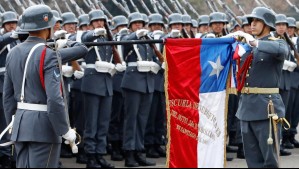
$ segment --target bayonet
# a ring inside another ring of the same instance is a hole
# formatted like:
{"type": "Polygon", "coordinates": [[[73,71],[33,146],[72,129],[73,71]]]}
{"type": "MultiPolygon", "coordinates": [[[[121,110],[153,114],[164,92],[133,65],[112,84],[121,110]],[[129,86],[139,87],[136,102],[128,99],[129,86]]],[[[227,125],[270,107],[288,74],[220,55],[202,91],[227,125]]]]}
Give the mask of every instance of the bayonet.
{"type": "Polygon", "coordinates": [[[28,0],[29,2],[29,6],[33,6],[37,4],[33,2],[34,1],[28,0]]]}
{"type": "Polygon", "coordinates": [[[159,1],[156,1],[157,6],[160,11],[164,14],[164,16],[168,17],[170,14],[166,12],[168,11],[165,10],[165,8],[163,8],[159,1]]]}
{"type": "Polygon", "coordinates": [[[40,0],[40,3],[44,5],[45,5],[44,1],[42,0],[40,0]]]}
{"type": "Polygon", "coordinates": [[[97,0],[92,1],[95,2],[92,4],[95,4],[95,8],[98,9],[100,9],[100,5],[99,7],[97,0]]]}
{"type": "Polygon", "coordinates": [[[244,10],[238,2],[237,0],[233,0],[234,3],[238,8],[242,15],[246,15],[245,11],[244,10]]]}
{"type": "Polygon", "coordinates": [[[220,6],[226,11],[226,13],[237,21],[239,25],[242,25],[242,20],[241,22],[240,18],[238,18],[234,12],[221,0],[219,0],[217,1],[220,6]]]}
{"type": "Polygon", "coordinates": [[[130,13],[124,8],[126,7],[123,7],[120,3],[115,0],[112,0],[112,1],[119,9],[125,13],[126,13],[126,14],[128,17],[130,13]]]}
{"type": "Polygon", "coordinates": [[[23,6],[19,0],[15,0],[15,2],[20,9],[21,7],[22,12],[26,11],[25,10],[25,7],[23,6]]]}
{"type": "Polygon", "coordinates": [[[155,12],[155,13],[159,13],[159,11],[156,4],[158,2],[155,0],[150,0],[152,6],[155,12]]]}
{"type": "Polygon", "coordinates": [[[219,12],[219,10],[217,6],[214,2],[213,0],[210,0],[212,6],[215,10],[215,11],[219,12]]]}
{"type": "Polygon", "coordinates": [[[55,8],[56,8],[60,15],[62,14],[62,12],[59,6],[56,1],[57,0],[52,0],[53,3],[55,8]]]}
{"type": "Polygon", "coordinates": [[[64,3],[66,7],[69,12],[72,12],[72,10],[68,4],[66,0],[62,0],[64,3]]]}
{"type": "Polygon", "coordinates": [[[147,6],[146,5],[143,0],[139,0],[139,1],[145,10],[148,15],[151,15],[151,13],[147,6]]]}
{"type": "Polygon", "coordinates": [[[0,5],[0,9],[3,14],[5,11],[5,10],[1,4],[0,5]]]}
{"type": "Polygon", "coordinates": [[[133,1],[134,0],[130,0],[131,3],[133,7],[136,12],[140,12],[139,11],[137,7],[133,1]]]}
{"type": "Polygon", "coordinates": [[[92,9],[90,6],[90,4],[88,4],[87,0],[83,0],[83,2],[86,6],[87,7],[90,9],[92,9]]]}
{"type": "Polygon", "coordinates": [[[200,15],[199,14],[190,3],[189,1],[185,0],[183,0],[184,4],[198,17],[199,19],[200,15]]]}
{"type": "Polygon", "coordinates": [[[87,0],[91,9],[93,10],[97,8],[96,7],[92,1],[91,0],[87,0]]]}
{"type": "Polygon", "coordinates": [[[187,15],[188,15],[187,11],[185,9],[181,4],[179,1],[180,0],[175,0],[176,3],[180,10],[183,11],[184,14],[187,15]]]}
{"type": "Polygon", "coordinates": [[[177,5],[174,0],[171,0],[171,2],[174,8],[178,13],[182,14],[182,13],[177,5]]]}
{"type": "Polygon", "coordinates": [[[10,9],[11,10],[17,13],[16,11],[9,0],[5,0],[5,1],[10,9]]]}
{"type": "Polygon", "coordinates": [[[259,0],[263,6],[270,9],[270,8],[263,0],[259,0]]]}
{"type": "Polygon", "coordinates": [[[286,1],[296,12],[297,13],[299,14],[299,10],[297,6],[290,2],[290,0],[286,0],[286,1]]]}
{"type": "Polygon", "coordinates": [[[258,6],[262,6],[262,4],[257,0],[254,1],[256,2],[258,6]]]}
{"type": "Polygon", "coordinates": [[[21,0],[21,1],[25,8],[28,8],[29,7],[25,0],[21,0]]]}
{"type": "Polygon", "coordinates": [[[71,4],[73,5],[75,9],[78,14],[79,17],[81,15],[84,14],[84,12],[82,13],[81,9],[75,1],[76,0],[70,0],[71,4]]]}
{"type": "Polygon", "coordinates": [[[159,1],[160,3],[164,8],[167,12],[169,14],[173,13],[170,9],[169,7],[164,0],[161,0],[159,1]]]}
{"type": "Polygon", "coordinates": [[[128,13],[130,13],[130,10],[126,1],[127,0],[122,0],[123,7],[125,8],[128,13]]]}
{"type": "Polygon", "coordinates": [[[113,17],[113,16],[107,9],[103,4],[101,0],[99,0],[98,3],[99,4],[101,9],[107,14],[108,18],[112,19],[113,17]]]}
{"type": "Polygon", "coordinates": [[[211,12],[216,12],[215,9],[213,9],[212,5],[211,5],[209,0],[205,0],[206,3],[211,12]]]}

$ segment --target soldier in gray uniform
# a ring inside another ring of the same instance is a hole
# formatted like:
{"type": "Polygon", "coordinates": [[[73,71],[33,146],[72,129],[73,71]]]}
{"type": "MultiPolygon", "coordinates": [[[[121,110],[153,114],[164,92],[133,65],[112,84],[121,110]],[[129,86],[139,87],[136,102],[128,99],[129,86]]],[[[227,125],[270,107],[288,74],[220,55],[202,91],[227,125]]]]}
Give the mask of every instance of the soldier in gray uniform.
{"type": "Polygon", "coordinates": [[[201,15],[198,20],[198,32],[200,33],[196,34],[196,38],[201,38],[202,35],[207,33],[208,31],[209,33],[209,16],[207,15],[201,15]]]}
{"type": "Polygon", "coordinates": [[[173,13],[175,14],[171,14],[168,18],[169,21],[168,26],[170,30],[170,32],[164,37],[167,38],[183,38],[182,33],[183,28],[183,24],[182,15],[178,13],[173,13]]]}
{"type": "Polygon", "coordinates": [[[214,12],[209,15],[209,21],[210,33],[205,33],[207,34],[202,35],[202,38],[206,38],[221,37],[225,35],[226,35],[225,29],[225,25],[229,23],[228,22],[225,14],[221,12],[214,12]]]}
{"type": "MultiPolygon", "coordinates": [[[[236,20],[235,18],[232,18],[230,22],[230,28],[229,32],[234,32],[242,30],[241,29],[241,25],[239,25],[239,24],[236,20]]],[[[241,16],[237,16],[237,18],[241,20],[241,16]]]]}
{"type": "MultiPolygon", "coordinates": [[[[88,159],[87,168],[110,168],[115,167],[108,163],[103,157],[107,152],[106,150],[109,125],[111,113],[111,109],[113,92],[112,79],[114,68],[112,53],[112,46],[94,46],[89,51],[88,55],[84,58],[86,63],[86,67],[82,81],[82,85],[81,89],[83,96],[85,118],[85,128],[84,137],[85,151],[88,159]]],[[[104,27],[107,21],[103,11],[99,10],[94,10],[89,13],[90,25],[95,29],[86,33],[82,37],[82,42],[103,42],[108,41],[106,36],[108,32],[104,27]]]]}
{"type": "MultiPolygon", "coordinates": [[[[299,114],[298,109],[299,103],[299,90],[298,92],[299,86],[299,71],[298,66],[291,74],[291,88],[289,102],[287,109],[287,113],[290,113],[290,123],[291,127],[289,131],[284,131],[289,133],[288,134],[289,138],[284,138],[287,140],[284,144],[285,147],[292,147],[299,148],[299,143],[295,138],[296,133],[297,135],[297,130],[299,119],[299,114]]],[[[288,23],[288,35],[294,44],[297,51],[298,52],[299,39],[296,35],[295,33],[296,27],[296,22],[295,18],[291,17],[287,17],[288,23]]]]}
{"type": "MultiPolygon", "coordinates": [[[[3,13],[1,17],[2,23],[2,28],[4,31],[0,41],[0,131],[3,131],[6,127],[6,123],[4,115],[3,105],[2,94],[3,96],[3,91],[4,77],[6,60],[8,52],[10,52],[13,47],[17,45],[17,44],[21,42],[18,40],[18,36],[12,31],[15,31],[17,27],[18,17],[16,13],[11,11],[10,11],[3,13]]],[[[8,147],[0,147],[0,166],[1,164],[3,168],[10,168],[11,166],[11,159],[12,152],[11,147],[6,146],[8,147]]],[[[6,137],[0,142],[6,142],[8,138],[6,137]]]]}
{"type": "MultiPolygon", "coordinates": [[[[111,160],[116,161],[122,161],[124,157],[123,158],[122,149],[123,132],[124,114],[124,98],[122,94],[121,84],[126,67],[126,63],[124,62],[124,58],[123,53],[124,53],[122,44],[117,46],[118,52],[119,54],[123,63],[117,71],[116,73],[113,77],[113,95],[112,108],[111,119],[109,129],[109,140],[111,144],[112,148],[111,156],[111,160]]],[[[116,33],[114,36],[114,40],[117,41],[121,41],[123,38],[129,34],[129,30],[127,28],[128,24],[128,20],[125,16],[121,15],[117,16],[115,16],[112,20],[112,28],[116,33]]]]}
{"type": "Polygon", "coordinates": [[[273,38],[270,34],[270,30],[275,30],[275,16],[271,10],[263,7],[258,7],[253,10],[252,14],[247,17],[252,28],[252,34],[256,36],[257,40],[250,35],[251,34],[241,33],[249,45],[253,47],[252,54],[242,57],[244,72],[239,72],[241,75],[241,80],[245,80],[244,85],[237,88],[242,89],[237,114],[236,116],[241,120],[241,128],[246,161],[249,168],[274,168],[279,167],[278,159],[279,151],[274,149],[279,149],[279,129],[282,127],[277,125],[278,131],[274,132],[269,126],[270,121],[273,125],[272,120],[273,116],[273,121],[284,117],[285,113],[285,107],[279,92],[279,84],[282,72],[283,63],[289,52],[287,45],[285,41],[273,38]],[[271,138],[270,132],[274,134],[276,139],[271,138]],[[270,109],[267,111],[268,105],[270,109]],[[273,144],[273,139],[275,143],[273,144]]]}
{"type": "Polygon", "coordinates": [[[51,168],[58,167],[58,163],[61,143],[61,136],[70,142],[74,142],[76,138],[75,130],[69,128],[65,109],[65,105],[60,91],[61,83],[60,72],[58,66],[57,52],[61,53],[62,63],[80,58],[87,54],[87,48],[80,43],[63,41],[57,42],[57,45],[62,46],[68,45],[70,49],[62,49],[56,52],[46,46],[46,40],[50,38],[52,29],[56,21],[49,7],[45,5],[37,5],[29,7],[25,10],[22,16],[23,22],[21,26],[22,31],[28,31],[30,35],[26,41],[12,49],[7,58],[3,97],[6,122],[10,123],[14,114],[15,116],[13,124],[11,140],[15,142],[15,147],[17,154],[17,168],[51,168]]]}
{"type": "MultiPolygon", "coordinates": [[[[165,157],[166,155],[165,151],[161,147],[164,143],[165,131],[166,131],[164,126],[165,122],[166,112],[165,96],[164,85],[164,71],[162,68],[155,76],[155,91],[154,91],[152,103],[148,121],[147,124],[145,136],[146,156],[150,158],[154,158],[165,157]]],[[[164,38],[165,35],[163,31],[164,27],[163,17],[159,14],[151,14],[149,17],[149,28],[151,32],[149,34],[151,38],[156,40],[164,38]]],[[[164,50],[162,44],[155,44],[158,50],[161,52],[164,50]]],[[[156,62],[160,65],[163,65],[156,56],[155,57],[156,62]]]]}
{"type": "MultiPolygon", "coordinates": [[[[145,130],[150,110],[154,89],[154,75],[151,70],[161,67],[153,62],[153,49],[147,44],[136,44],[134,45],[124,45],[124,52],[125,60],[128,65],[122,81],[121,87],[122,87],[125,100],[124,107],[125,105],[123,144],[123,148],[126,152],[125,163],[126,167],[151,166],[155,165],[155,163],[149,162],[142,153],[144,149],[144,140],[145,130]]],[[[140,13],[135,12],[129,15],[129,29],[133,32],[124,39],[129,40],[137,40],[142,39],[146,36],[149,30],[143,29],[145,23],[140,13]]]]}
{"type": "Polygon", "coordinates": [[[195,38],[194,32],[192,30],[192,21],[191,16],[187,15],[183,15],[182,18],[184,26],[183,32],[184,30],[185,32],[189,38],[195,38]]]}
{"type": "Polygon", "coordinates": [[[54,18],[55,16],[57,21],[54,27],[54,32],[55,32],[61,29],[61,23],[63,22],[62,18],[61,18],[59,13],[57,13],[59,12],[55,10],[51,10],[54,16],[54,18]]]}

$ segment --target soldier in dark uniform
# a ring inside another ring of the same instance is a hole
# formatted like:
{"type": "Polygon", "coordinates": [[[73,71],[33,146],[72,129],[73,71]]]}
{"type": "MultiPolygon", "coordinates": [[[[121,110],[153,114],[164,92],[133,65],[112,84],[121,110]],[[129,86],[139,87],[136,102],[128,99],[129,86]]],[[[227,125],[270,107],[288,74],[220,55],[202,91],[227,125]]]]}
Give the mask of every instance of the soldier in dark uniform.
{"type": "MultiPolygon", "coordinates": [[[[4,13],[3,13],[1,17],[2,23],[2,27],[4,31],[0,42],[0,131],[3,131],[6,127],[6,123],[4,115],[3,104],[2,96],[3,94],[4,74],[6,69],[5,68],[6,61],[7,55],[11,50],[15,46],[20,43],[20,42],[17,35],[14,31],[15,31],[17,27],[18,17],[16,13],[14,12],[9,11],[4,13]]],[[[1,164],[3,168],[10,168],[11,166],[11,159],[12,151],[11,147],[7,146],[8,147],[0,147],[0,166],[1,164]]],[[[6,142],[8,138],[7,137],[1,140],[1,142],[6,142]]]]}
{"type": "MultiPolygon", "coordinates": [[[[134,45],[124,45],[124,52],[125,60],[128,66],[124,75],[121,86],[122,87],[125,100],[124,107],[125,105],[124,123],[123,146],[124,151],[126,151],[125,164],[126,167],[151,166],[155,165],[155,163],[147,161],[145,157],[142,153],[144,149],[144,136],[153,96],[154,88],[154,76],[153,71],[157,73],[157,69],[159,70],[160,66],[152,61],[153,59],[153,49],[147,44],[136,44],[134,45]]],[[[145,23],[140,13],[135,12],[129,15],[129,28],[132,33],[125,38],[125,40],[136,40],[143,39],[143,37],[147,36],[148,30],[144,29],[145,23]]]]}
{"type": "MultiPolygon", "coordinates": [[[[113,61],[112,52],[112,46],[94,46],[89,51],[88,55],[84,58],[86,63],[86,67],[82,81],[82,85],[81,90],[83,94],[84,110],[85,118],[84,147],[88,159],[87,168],[113,168],[114,166],[108,163],[103,157],[107,152],[106,150],[109,125],[111,114],[112,98],[113,94],[112,77],[115,72],[115,65],[111,62],[113,61]]],[[[108,41],[106,36],[109,30],[106,30],[104,26],[108,23],[102,10],[94,10],[89,13],[90,24],[95,30],[89,31],[82,36],[82,41],[87,42],[103,42],[108,41]]]]}
{"type": "MultiPolygon", "coordinates": [[[[285,138],[284,148],[285,147],[292,147],[299,148],[299,143],[295,138],[296,133],[297,135],[297,130],[299,119],[299,115],[298,108],[299,104],[298,103],[299,99],[298,95],[299,83],[299,70],[297,66],[294,71],[294,72],[291,73],[290,78],[291,82],[291,86],[289,102],[287,109],[287,114],[290,114],[290,119],[289,121],[291,126],[290,130],[283,132],[288,132],[288,138],[285,138]]],[[[294,44],[297,51],[298,52],[299,39],[296,35],[295,32],[296,26],[296,22],[295,18],[291,17],[287,17],[288,25],[288,35],[294,44]]],[[[291,51],[291,52],[294,57],[294,51],[291,51]]]]}
{"type": "Polygon", "coordinates": [[[61,29],[61,25],[63,20],[62,19],[59,13],[57,13],[59,12],[55,10],[51,10],[53,14],[56,18],[57,21],[54,27],[54,32],[55,32],[61,29]]]}
{"type": "MultiPolygon", "coordinates": [[[[166,107],[165,103],[164,82],[164,71],[162,68],[155,76],[155,89],[148,121],[147,124],[145,136],[146,156],[150,158],[154,158],[165,157],[166,155],[165,151],[160,147],[164,144],[165,130],[164,126],[166,113],[165,115],[166,107]]],[[[149,27],[150,31],[149,35],[153,39],[161,39],[165,36],[163,31],[164,25],[163,19],[162,15],[158,14],[151,14],[149,17],[149,27]]],[[[163,46],[160,44],[155,44],[158,50],[161,52],[163,51],[163,46]]],[[[156,62],[162,65],[158,57],[155,57],[156,62]]]]}
{"type": "Polygon", "coordinates": [[[66,45],[70,47],[69,49],[61,49],[56,52],[46,46],[46,40],[50,38],[52,29],[56,21],[49,7],[45,5],[38,5],[27,8],[22,15],[22,21],[21,30],[25,32],[28,31],[30,35],[26,41],[12,49],[7,58],[3,97],[4,99],[4,109],[7,124],[12,120],[12,116],[15,115],[13,124],[11,140],[15,142],[15,147],[17,154],[17,168],[53,168],[58,166],[60,147],[62,141],[61,136],[70,142],[74,142],[76,135],[74,130],[69,128],[63,100],[60,89],[61,85],[60,73],[58,66],[57,54],[59,51],[63,63],[71,60],[80,58],[87,54],[87,49],[84,45],[74,42],[57,42],[58,47],[66,45]]]}
{"type": "Polygon", "coordinates": [[[285,107],[279,92],[279,85],[282,72],[283,63],[289,52],[287,45],[285,41],[273,38],[270,34],[270,30],[275,30],[275,16],[271,10],[263,7],[258,7],[253,10],[252,14],[247,17],[252,28],[252,34],[256,36],[257,40],[249,34],[241,32],[241,36],[245,38],[248,44],[253,47],[252,53],[247,56],[242,57],[244,72],[239,72],[242,76],[242,81],[245,80],[238,88],[241,92],[238,110],[236,115],[241,121],[241,128],[244,146],[246,161],[249,168],[263,168],[269,167],[274,168],[279,167],[278,156],[279,158],[279,150],[274,150],[279,148],[279,131],[281,126],[276,125],[276,120],[279,119],[284,118],[285,112],[285,107]],[[278,130],[273,132],[272,127],[269,127],[271,121],[271,126],[277,126],[278,130]],[[276,139],[272,138],[272,133],[274,134],[276,139]],[[277,144],[273,144],[273,140],[277,144]]]}
{"type": "MultiPolygon", "coordinates": [[[[122,94],[121,83],[123,78],[124,72],[126,69],[126,63],[124,62],[124,58],[123,53],[124,53],[122,45],[118,45],[117,48],[119,54],[121,58],[122,64],[117,65],[117,71],[113,78],[113,94],[112,109],[110,125],[109,130],[109,140],[111,144],[112,148],[111,156],[111,160],[116,161],[122,161],[124,157],[123,158],[122,148],[123,134],[124,112],[124,98],[122,94]]],[[[128,24],[128,20],[125,16],[121,15],[117,16],[115,16],[112,20],[112,30],[117,33],[113,36],[115,41],[120,41],[126,36],[129,34],[129,30],[127,28],[128,24]]]]}
{"type": "Polygon", "coordinates": [[[205,33],[207,34],[202,35],[202,38],[221,37],[225,35],[226,35],[225,29],[225,25],[229,23],[228,22],[225,14],[220,12],[214,12],[209,15],[209,21],[210,33],[205,33]]]}

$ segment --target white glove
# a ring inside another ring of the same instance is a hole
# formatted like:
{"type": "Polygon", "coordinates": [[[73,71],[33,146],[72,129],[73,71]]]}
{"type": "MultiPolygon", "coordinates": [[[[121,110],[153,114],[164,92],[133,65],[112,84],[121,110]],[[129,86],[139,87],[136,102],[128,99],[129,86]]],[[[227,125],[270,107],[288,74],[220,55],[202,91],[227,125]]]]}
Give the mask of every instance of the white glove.
{"type": "Polygon", "coordinates": [[[87,66],[86,62],[82,62],[81,65],[81,69],[86,69],[86,64],[87,66]]]}
{"type": "Polygon", "coordinates": [[[119,32],[120,35],[128,35],[129,33],[129,29],[125,28],[122,28],[119,32]]]}
{"type": "Polygon", "coordinates": [[[124,72],[126,69],[126,63],[124,62],[121,64],[118,63],[118,65],[117,63],[115,69],[119,72],[124,72]]]}
{"type": "Polygon", "coordinates": [[[108,33],[107,32],[105,28],[98,28],[94,29],[94,31],[93,36],[104,36],[108,33]]]}
{"type": "Polygon", "coordinates": [[[69,142],[75,142],[76,138],[76,131],[73,129],[69,129],[69,131],[64,135],[62,137],[69,142]]]}
{"type": "Polygon", "coordinates": [[[55,32],[54,35],[54,39],[56,39],[65,38],[65,37],[67,33],[67,31],[63,30],[59,30],[55,32]]]}
{"type": "Polygon", "coordinates": [[[139,29],[141,30],[137,30],[136,33],[137,38],[140,39],[142,37],[146,36],[147,35],[149,31],[145,29],[139,29]]]}
{"type": "Polygon", "coordinates": [[[177,38],[181,36],[181,34],[179,30],[177,30],[173,29],[172,31],[171,29],[170,36],[172,38],[177,38]]]}
{"type": "Polygon", "coordinates": [[[247,44],[251,46],[252,48],[252,44],[249,42],[253,42],[257,40],[251,35],[247,33],[240,31],[235,32],[236,35],[243,37],[246,39],[247,44]]]}
{"type": "Polygon", "coordinates": [[[163,62],[161,68],[165,70],[166,66],[165,62],[163,62]]]}
{"type": "Polygon", "coordinates": [[[16,31],[12,31],[12,33],[10,37],[14,39],[18,39],[18,35],[16,31]]]}
{"type": "Polygon", "coordinates": [[[216,38],[216,35],[212,33],[209,33],[205,36],[208,38],[216,38]]]}
{"type": "Polygon", "coordinates": [[[59,49],[63,48],[67,46],[68,39],[60,39],[56,41],[56,48],[59,49]]]}
{"type": "Polygon", "coordinates": [[[285,60],[283,66],[282,70],[283,69],[284,70],[288,70],[289,66],[288,62],[290,61],[285,60]]]}
{"type": "Polygon", "coordinates": [[[152,62],[151,71],[155,74],[157,74],[161,68],[160,65],[155,62],[152,62]]]}
{"type": "Polygon", "coordinates": [[[77,69],[74,73],[74,77],[77,79],[79,79],[83,78],[84,74],[84,72],[82,71],[77,71],[77,69]]]}
{"type": "Polygon", "coordinates": [[[288,64],[289,66],[287,70],[290,72],[293,72],[297,66],[297,64],[293,62],[288,61],[288,64]]]}
{"type": "Polygon", "coordinates": [[[160,30],[157,30],[152,33],[153,36],[160,35],[160,36],[164,34],[164,32],[160,30]]]}
{"type": "Polygon", "coordinates": [[[62,65],[62,74],[66,77],[71,77],[73,74],[73,70],[72,66],[62,65]]]}

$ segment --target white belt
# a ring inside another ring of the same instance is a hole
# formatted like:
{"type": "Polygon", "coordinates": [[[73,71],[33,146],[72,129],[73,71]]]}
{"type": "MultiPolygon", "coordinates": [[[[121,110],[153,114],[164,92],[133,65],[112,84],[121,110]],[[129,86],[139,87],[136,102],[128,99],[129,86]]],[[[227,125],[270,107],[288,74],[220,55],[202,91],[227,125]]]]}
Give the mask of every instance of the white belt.
{"type": "Polygon", "coordinates": [[[6,69],[7,68],[3,67],[1,68],[0,69],[0,73],[2,73],[6,71],[6,69]]]}
{"type": "Polygon", "coordinates": [[[18,102],[17,108],[20,109],[26,110],[37,111],[43,111],[47,112],[47,105],[37,104],[24,103],[18,102]]]}
{"type": "Polygon", "coordinates": [[[128,66],[131,67],[137,67],[137,62],[128,62],[128,66]]]}
{"type": "Polygon", "coordinates": [[[90,68],[95,69],[95,64],[86,64],[86,68],[90,68]]]}

